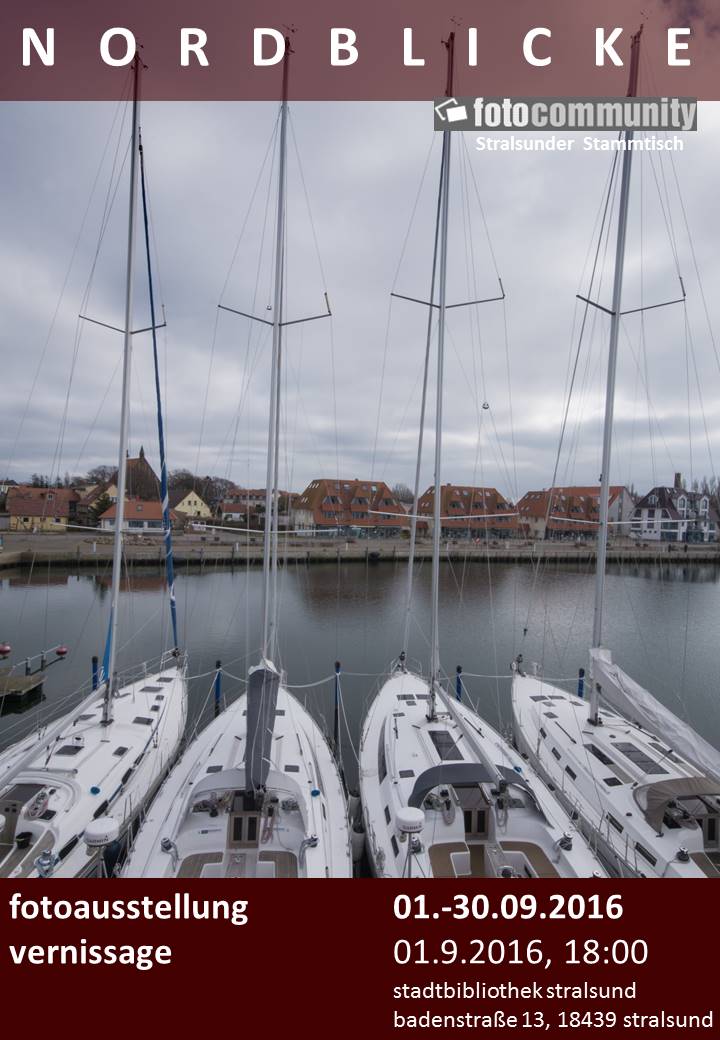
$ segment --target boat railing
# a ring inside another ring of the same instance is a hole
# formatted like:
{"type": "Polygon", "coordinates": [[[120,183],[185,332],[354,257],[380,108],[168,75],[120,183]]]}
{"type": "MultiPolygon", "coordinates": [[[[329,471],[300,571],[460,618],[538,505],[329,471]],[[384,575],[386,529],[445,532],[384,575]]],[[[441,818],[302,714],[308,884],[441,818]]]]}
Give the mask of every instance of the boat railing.
{"type": "Polygon", "coordinates": [[[117,673],[117,685],[119,689],[145,679],[150,675],[160,671],[166,670],[172,667],[176,667],[180,670],[185,670],[187,663],[187,654],[183,651],[169,650],[156,657],[133,665],[117,673]]]}

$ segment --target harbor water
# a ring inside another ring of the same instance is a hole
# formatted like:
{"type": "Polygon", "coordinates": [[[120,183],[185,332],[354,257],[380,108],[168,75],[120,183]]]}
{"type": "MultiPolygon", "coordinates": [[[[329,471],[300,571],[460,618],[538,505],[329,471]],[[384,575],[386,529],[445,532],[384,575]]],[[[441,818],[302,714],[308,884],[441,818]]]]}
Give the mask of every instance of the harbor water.
{"type": "MultiPolygon", "coordinates": [[[[593,581],[591,565],[489,563],[476,560],[441,565],[441,659],[453,685],[456,665],[463,666],[464,694],[488,721],[506,731],[510,723],[510,663],[521,652],[527,670],[536,662],[547,677],[577,685],[578,668],[586,666],[592,627],[593,581]]],[[[343,727],[343,760],[351,784],[357,775],[353,746],[357,746],[364,711],[380,677],[402,648],[407,568],[402,564],[365,562],[292,565],[280,571],[280,662],[296,695],[332,730],[334,662],[342,662],[341,682],[347,727],[343,727]]],[[[612,565],[608,571],[603,641],[622,667],[716,746],[720,746],[720,569],[709,563],[612,565]]],[[[66,659],[47,669],[42,699],[20,714],[5,703],[0,721],[0,747],[37,724],[37,719],[90,678],[92,655],[102,656],[109,611],[109,574],[106,566],[75,571],[46,567],[3,572],[0,578],[0,641],[12,644],[11,663],[23,671],[22,659],[63,643],[71,649],[66,659]]],[[[258,661],[262,575],[259,568],[208,567],[182,570],[176,583],[182,647],[188,652],[190,682],[189,735],[213,715],[212,673],[217,659],[223,664],[222,695],[227,702],[241,693],[248,666],[258,661]]],[[[119,668],[124,669],[152,659],[169,646],[169,613],[163,575],[157,568],[131,567],[121,597],[119,668]]],[[[430,600],[430,566],[417,564],[408,657],[427,667],[430,600]]]]}

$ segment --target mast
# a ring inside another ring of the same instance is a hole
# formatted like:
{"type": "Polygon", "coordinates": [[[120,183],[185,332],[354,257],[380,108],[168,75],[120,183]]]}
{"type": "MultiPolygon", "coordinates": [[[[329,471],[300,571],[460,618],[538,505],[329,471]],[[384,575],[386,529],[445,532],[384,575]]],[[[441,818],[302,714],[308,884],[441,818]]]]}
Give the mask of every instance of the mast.
{"type": "Polygon", "coordinates": [[[133,96],[130,153],[130,174],[124,332],[120,436],[118,463],[117,496],[112,568],[111,607],[110,621],[104,659],[105,685],[103,712],[103,723],[108,724],[112,719],[112,698],[116,691],[117,678],[115,674],[117,642],[118,608],[122,563],[124,509],[125,499],[129,404],[131,370],[135,232],[137,200],[137,177],[140,59],[136,53],[134,63],[133,96]]]}
{"type": "MultiPolygon", "coordinates": [[[[592,644],[593,648],[600,648],[602,640],[603,604],[604,600],[609,508],[609,490],[612,444],[612,435],[618,343],[621,317],[621,307],[630,185],[633,152],[631,146],[634,136],[632,128],[624,131],[625,148],[623,156],[619,205],[614,278],[611,315],[605,407],[596,570],[595,599],[592,644]]],[[[632,37],[628,97],[636,97],[638,81],[641,29],[632,37]]],[[[591,684],[589,719],[595,725],[598,721],[598,689],[594,680],[591,684]]]]}
{"type": "MultiPolygon", "coordinates": [[[[439,615],[439,571],[441,536],[442,446],[442,427],[446,306],[447,251],[449,195],[449,178],[451,151],[451,131],[447,128],[443,133],[440,185],[439,271],[438,282],[438,335],[434,476],[433,544],[431,594],[431,641],[430,696],[428,704],[428,719],[436,718],[436,692],[440,682],[439,615]]],[[[446,43],[448,54],[448,69],[446,95],[452,96],[455,33],[451,32],[446,43]]]]}
{"type": "Polygon", "coordinates": [[[442,177],[438,193],[432,264],[430,294],[430,305],[428,312],[426,343],[421,400],[420,417],[411,520],[410,527],[404,632],[402,644],[403,650],[407,652],[409,643],[414,575],[414,558],[416,546],[421,474],[430,356],[432,336],[433,312],[437,267],[437,258],[442,202],[442,177]]]}
{"type": "Polygon", "coordinates": [[[269,412],[264,534],[263,593],[263,623],[262,654],[264,659],[273,660],[276,652],[277,638],[277,559],[278,537],[277,499],[278,485],[283,310],[285,226],[286,167],[289,59],[291,51],[289,37],[285,37],[285,49],[283,65],[282,99],[280,109],[280,122],[275,259],[270,407],[269,412]]]}

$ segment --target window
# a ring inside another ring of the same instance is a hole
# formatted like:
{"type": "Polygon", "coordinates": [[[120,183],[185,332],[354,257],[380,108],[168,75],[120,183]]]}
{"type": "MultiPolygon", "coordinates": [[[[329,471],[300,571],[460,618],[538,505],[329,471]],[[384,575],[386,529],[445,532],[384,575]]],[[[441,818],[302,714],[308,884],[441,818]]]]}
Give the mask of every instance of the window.
{"type": "Polygon", "coordinates": [[[570,766],[566,766],[565,768],[565,772],[569,775],[572,780],[576,780],[576,773],[572,770],[570,766]]]}
{"type": "Polygon", "coordinates": [[[547,734],[544,728],[541,727],[540,730],[540,734],[543,739],[545,739],[547,735],[547,734]]]}
{"type": "Polygon", "coordinates": [[[613,816],[609,813],[607,813],[606,816],[608,823],[612,825],[619,833],[622,833],[624,829],[623,825],[613,816]]]}
{"type": "Polygon", "coordinates": [[[620,786],[622,782],[616,777],[612,776],[603,778],[603,782],[608,786],[612,787],[616,786],[620,786]]]}
{"type": "Polygon", "coordinates": [[[555,747],[554,746],[551,750],[554,757],[559,761],[561,760],[561,755],[555,747]]]}
{"type": "Polygon", "coordinates": [[[378,769],[379,781],[381,784],[387,775],[387,766],[384,741],[384,737],[385,725],[381,728],[378,751],[378,769]]]}
{"type": "Polygon", "coordinates": [[[399,853],[399,848],[397,840],[394,834],[391,837],[391,842],[394,854],[397,857],[399,853]]]}
{"type": "Polygon", "coordinates": [[[657,861],[656,857],[651,854],[646,848],[639,843],[636,842],[635,847],[636,852],[654,866],[657,861]]]}
{"type": "Polygon", "coordinates": [[[389,809],[390,808],[386,805],[384,808],[384,812],[386,823],[389,824],[391,819],[391,815],[389,809]]]}

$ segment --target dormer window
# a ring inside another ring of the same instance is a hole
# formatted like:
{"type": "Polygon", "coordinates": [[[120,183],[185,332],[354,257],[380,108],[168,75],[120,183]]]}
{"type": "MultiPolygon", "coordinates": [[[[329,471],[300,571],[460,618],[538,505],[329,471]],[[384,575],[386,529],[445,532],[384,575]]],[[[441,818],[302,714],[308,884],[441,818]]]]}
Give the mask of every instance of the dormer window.
{"type": "Polygon", "coordinates": [[[649,496],[648,501],[650,505],[655,506],[657,503],[657,496],[653,494],[649,496]]]}

